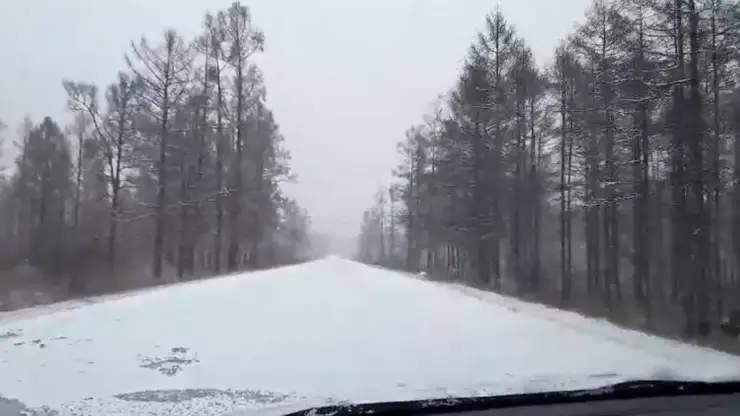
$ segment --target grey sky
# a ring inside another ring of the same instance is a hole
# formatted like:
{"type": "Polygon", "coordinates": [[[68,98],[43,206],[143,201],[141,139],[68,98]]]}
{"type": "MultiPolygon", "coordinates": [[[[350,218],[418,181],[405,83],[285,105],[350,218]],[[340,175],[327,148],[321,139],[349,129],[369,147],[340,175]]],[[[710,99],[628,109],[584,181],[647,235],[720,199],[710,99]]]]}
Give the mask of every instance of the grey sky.
{"type": "MultiPolygon", "coordinates": [[[[344,238],[355,235],[362,211],[368,206],[377,187],[389,181],[391,168],[397,163],[395,144],[410,125],[417,122],[436,97],[453,85],[466,49],[483,23],[485,14],[497,5],[492,0],[253,0],[242,2],[251,8],[255,22],[265,31],[267,51],[259,60],[265,73],[269,106],[274,110],[293,156],[293,168],[300,182],[288,189],[310,212],[318,230],[344,238]]],[[[0,83],[0,118],[10,125],[11,136],[26,113],[37,119],[46,115],[65,120],[65,95],[60,83],[63,78],[90,81],[103,86],[113,79],[117,71],[124,68],[123,53],[128,51],[130,41],[144,34],[156,40],[165,26],[173,27],[189,38],[198,32],[204,11],[227,8],[231,0],[29,0],[25,2],[2,0],[0,32],[0,56],[2,60],[0,83]]],[[[590,0],[500,0],[499,4],[507,19],[528,42],[542,65],[550,59],[553,49],[581,18],[590,0]]]]}

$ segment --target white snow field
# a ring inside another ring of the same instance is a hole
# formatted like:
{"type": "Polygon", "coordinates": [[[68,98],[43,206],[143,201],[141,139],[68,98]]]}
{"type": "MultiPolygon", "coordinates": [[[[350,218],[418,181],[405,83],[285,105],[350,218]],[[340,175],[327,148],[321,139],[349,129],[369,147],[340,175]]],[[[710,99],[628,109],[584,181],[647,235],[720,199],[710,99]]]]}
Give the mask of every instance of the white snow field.
{"type": "Polygon", "coordinates": [[[631,378],[660,377],[710,379],[740,376],[740,358],[621,329],[606,323],[455,285],[429,282],[409,275],[381,270],[333,257],[306,264],[172,286],[80,306],[39,308],[0,317],[0,414],[63,415],[190,415],[279,414],[338,401],[360,402],[436,398],[451,395],[481,395],[594,387],[631,378]]]}

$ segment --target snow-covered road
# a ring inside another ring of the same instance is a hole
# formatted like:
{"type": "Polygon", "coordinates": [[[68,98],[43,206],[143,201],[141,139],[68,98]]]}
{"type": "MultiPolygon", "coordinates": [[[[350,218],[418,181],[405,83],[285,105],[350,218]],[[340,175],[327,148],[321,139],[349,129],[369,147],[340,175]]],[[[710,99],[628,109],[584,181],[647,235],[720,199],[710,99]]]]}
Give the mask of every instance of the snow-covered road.
{"type": "Polygon", "coordinates": [[[74,308],[0,318],[0,413],[46,406],[64,415],[171,414],[221,415],[247,409],[293,409],[331,401],[377,401],[593,387],[629,378],[660,377],[711,378],[740,376],[740,358],[620,329],[608,324],[460,286],[434,283],[333,257],[302,265],[179,285],[74,308]]]}

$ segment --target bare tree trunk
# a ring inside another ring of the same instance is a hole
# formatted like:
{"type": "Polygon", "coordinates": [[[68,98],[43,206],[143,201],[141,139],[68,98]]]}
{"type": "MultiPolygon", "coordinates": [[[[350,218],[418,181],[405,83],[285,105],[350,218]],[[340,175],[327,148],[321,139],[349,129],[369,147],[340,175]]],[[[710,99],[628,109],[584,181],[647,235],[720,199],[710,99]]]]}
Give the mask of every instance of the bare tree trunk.
{"type": "Polygon", "coordinates": [[[216,85],[216,109],[217,113],[216,136],[216,170],[215,174],[216,190],[216,219],[214,239],[214,272],[217,274],[221,272],[222,259],[222,255],[224,207],[224,194],[223,190],[224,186],[223,180],[224,172],[224,145],[225,137],[224,132],[223,117],[224,95],[221,78],[221,69],[219,61],[215,61],[217,77],[215,81],[216,85]]]}

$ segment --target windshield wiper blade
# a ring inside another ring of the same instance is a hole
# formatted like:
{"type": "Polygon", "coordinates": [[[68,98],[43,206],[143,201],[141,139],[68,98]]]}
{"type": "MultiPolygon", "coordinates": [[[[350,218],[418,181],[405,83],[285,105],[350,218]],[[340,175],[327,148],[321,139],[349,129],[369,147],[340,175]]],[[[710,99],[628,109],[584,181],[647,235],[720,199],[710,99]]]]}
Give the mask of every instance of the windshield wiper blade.
{"type": "Polygon", "coordinates": [[[439,399],[332,405],[307,409],[288,414],[284,416],[332,415],[337,416],[370,415],[378,416],[387,414],[400,415],[426,415],[443,413],[466,412],[509,407],[548,405],[570,403],[674,396],[735,394],[740,393],[740,381],[720,381],[716,382],[696,381],[649,380],[633,380],[589,389],[492,396],[447,398],[439,399]]]}

